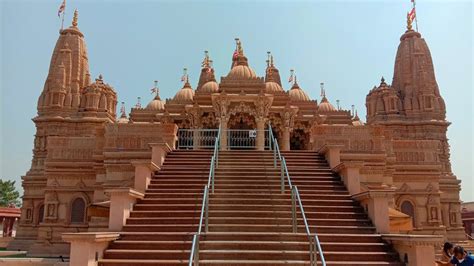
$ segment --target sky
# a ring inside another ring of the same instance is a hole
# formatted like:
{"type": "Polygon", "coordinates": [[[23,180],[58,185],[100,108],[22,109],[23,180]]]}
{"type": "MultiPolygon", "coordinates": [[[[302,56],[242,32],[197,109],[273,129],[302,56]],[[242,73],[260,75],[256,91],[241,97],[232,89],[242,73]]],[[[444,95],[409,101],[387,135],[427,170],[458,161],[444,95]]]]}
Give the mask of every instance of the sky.
{"type": "MultiPolygon", "coordinates": [[[[325,82],[326,93],[331,103],[339,100],[342,107],[348,109],[354,104],[361,118],[365,118],[365,98],[369,90],[379,83],[383,75],[390,84],[392,78],[396,50],[406,25],[406,13],[412,8],[409,0],[343,1],[142,1],[68,0],[64,25],[69,27],[74,8],[79,10],[79,28],[85,35],[92,79],[102,74],[105,81],[114,87],[119,97],[119,102],[124,101],[128,110],[140,95],[144,105],[153,98],[150,92],[154,80],[158,80],[161,98],[171,98],[182,86],[180,79],[183,67],[187,67],[192,85],[196,86],[204,50],[208,50],[218,77],[226,75],[229,70],[236,37],[240,38],[250,65],[260,77],[264,75],[266,52],[271,51],[283,80],[287,80],[291,69],[295,69],[299,85],[314,99],[320,100],[319,83],[325,82]]],[[[21,177],[30,167],[35,129],[32,119],[36,114],[36,105],[47,75],[52,51],[59,35],[60,21],[56,13],[62,0],[0,0],[1,27],[0,40],[1,61],[0,128],[0,175],[2,179],[15,179],[20,190],[21,177]]],[[[461,200],[474,202],[473,118],[473,1],[437,1],[417,0],[417,11],[419,31],[428,43],[433,59],[437,81],[447,106],[447,118],[452,124],[448,130],[453,172],[462,182],[461,200]]]]}

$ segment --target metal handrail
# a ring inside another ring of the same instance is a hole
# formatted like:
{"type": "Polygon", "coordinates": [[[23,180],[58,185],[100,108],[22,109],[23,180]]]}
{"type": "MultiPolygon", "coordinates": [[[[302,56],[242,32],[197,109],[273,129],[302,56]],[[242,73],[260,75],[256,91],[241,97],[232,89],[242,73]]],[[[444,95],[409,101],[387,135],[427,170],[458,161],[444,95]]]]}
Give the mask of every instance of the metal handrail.
{"type": "Polygon", "coordinates": [[[218,160],[220,144],[221,129],[219,126],[218,134],[215,140],[213,155],[211,159],[210,168],[207,185],[204,186],[203,196],[199,224],[197,232],[193,236],[192,244],[191,248],[189,262],[189,266],[195,265],[199,265],[199,239],[202,232],[203,222],[204,224],[205,233],[209,231],[209,191],[214,194],[214,187],[215,171],[218,166],[218,160]]]}
{"type": "Polygon", "coordinates": [[[281,193],[285,193],[285,184],[284,179],[286,175],[286,177],[289,187],[291,191],[292,211],[292,223],[293,233],[297,233],[297,224],[296,203],[298,203],[301,213],[305,228],[310,244],[310,265],[317,265],[317,254],[319,253],[322,265],[326,266],[326,263],[322,248],[318,237],[316,232],[313,236],[310,231],[310,230],[304,210],[300,195],[297,186],[292,185],[291,179],[288,170],[285,157],[281,155],[278,143],[274,135],[270,123],[269,126],[269,132],[270,144],[269,146],[271,150],[273,145],[274,168],[278,167],[277,166],[277,157],[280,162],[281,193]]]}

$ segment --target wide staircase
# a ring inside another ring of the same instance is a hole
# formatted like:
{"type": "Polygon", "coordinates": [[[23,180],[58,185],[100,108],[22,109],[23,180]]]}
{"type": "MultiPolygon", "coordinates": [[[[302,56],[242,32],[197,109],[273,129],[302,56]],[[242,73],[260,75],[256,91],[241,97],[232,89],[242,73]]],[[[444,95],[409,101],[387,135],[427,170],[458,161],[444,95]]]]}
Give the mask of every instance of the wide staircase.
{"type": "MultiPolygon", "coordinates": [[[[309,243],[300,209],[297,208],[297,233],[293,233],[292,220],[292,197],[285,179],[285,192],[281,193],[280,164],[275,169],[273,151],[221,151],[219,155],[219,162],[215,174],[215,188],[209,199],[209,228],[200,237],[198,255],[200,265],[310,265],[309,243]]],[[[203,186],[207,184],[212,152],[204,150],[186,151],[177,150],[168,155],[162,168],[153,178],[143,200],[138,201],[124,227],[120,237],[109,246],[99,264],[104,266],[127,265],[188,265],[193,235],[197,231],[202,208],[203,186]]],[[[283,153],[293,185],[298,187],[310,231],[318,234],[327,265],[403,265],[398,259],[398,255],[382,240],[361,207],[352,199],[337,175],[332,172],[324,158],[314,152],[293,151],[283,153]]]]}

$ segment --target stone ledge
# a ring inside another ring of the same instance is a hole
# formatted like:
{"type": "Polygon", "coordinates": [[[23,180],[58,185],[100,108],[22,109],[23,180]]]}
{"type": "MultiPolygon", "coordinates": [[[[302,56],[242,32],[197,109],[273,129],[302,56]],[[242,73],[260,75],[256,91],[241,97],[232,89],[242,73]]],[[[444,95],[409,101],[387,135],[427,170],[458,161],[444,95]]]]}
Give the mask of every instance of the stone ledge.
{"type": "Polygon", "coordinates": [[[125,187],[121,187],[123,188],[113,188],[107,189],[103,192],[106,194],[110,195],[112,194],[117,195],[121,195],[125,194],[134,198],[138,198],[141,199],[144,197],[144,193],[141,192],[131,188],[125,187]]]}
{"type": "Polygon", "coordinates": [[[134,166],[144,166],[148,167],[151,171],[159,171],[161,168],[153,162],[152,162],[148,159],[143,159],[139,160],[132,160],[131,163],[134,166]]]}
{"type": "Polygon", "coordinates": [[[378,189],[376,190],[372,190],[361,192],[357,194],[352,195],[352,199],[356,200],[357,201],[361,201],[366,199],[377,198],[387,198],[393,196],[393,195],[395,192],[395,190],[393,189],[378,189]]]}
{"type": "Polygon", "coordinates": [[[167,144],[169,143],[167,143],[163,141],[164,142],[159,142],[151,143],[147,144],[152,148],[157,146],[163,148],[164,151],[168,153],[168,152],[172,151],[172,148],[167,144]]]}
{"type": "Polygon", "coordinates": [[[332,169],[333,172],[339,173],[345,169],[350,168],[359,168],[359,169],[363,167],[364,163],[363,161],[346,161],[339,164],[333,168],[332,169]]]}
{"type": "Polygon", "coordinates": [[[85,242],[107,242],[117,240],[120,234],[116,232],[84,232],[82,233],[63,233],[62,235],[62,239],[66,242],[78,241],[85,242]]]}
{"type": "Polygon", "coordinates": [[[443,241],[444,237],[440,235],[421,235],[401,234],[381,234],[382,238],[386,241],[392,243],[397,244],[399,243],[407,245],[428,246],[432,246],[437,245],[443,241]]]}
{"type": "Polygon", "coordinates": [[[341,144],[326,144],[324,145],[316,151],[319,152],[317,153],[323,154],[327,153],[330,149],[341,149],[345,146],[341,144]]]}

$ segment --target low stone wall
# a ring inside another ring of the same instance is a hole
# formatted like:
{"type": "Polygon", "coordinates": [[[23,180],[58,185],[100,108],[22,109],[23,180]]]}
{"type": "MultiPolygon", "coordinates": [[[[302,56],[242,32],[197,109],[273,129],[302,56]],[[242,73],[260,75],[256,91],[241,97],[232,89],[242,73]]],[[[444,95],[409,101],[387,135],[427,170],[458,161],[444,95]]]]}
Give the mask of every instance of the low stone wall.
{"type": "Polygon", "coordinates": [[[0,258],[0,265],[5,266],[69,266],[69,262],[62,262],[58,259],[40,258],[0,258]]]}

